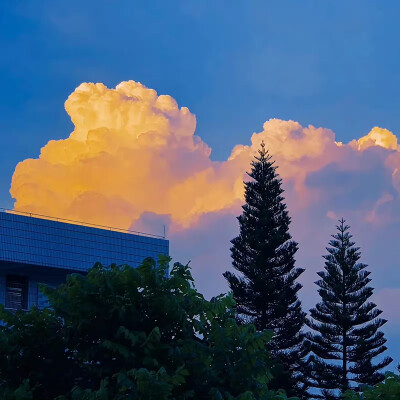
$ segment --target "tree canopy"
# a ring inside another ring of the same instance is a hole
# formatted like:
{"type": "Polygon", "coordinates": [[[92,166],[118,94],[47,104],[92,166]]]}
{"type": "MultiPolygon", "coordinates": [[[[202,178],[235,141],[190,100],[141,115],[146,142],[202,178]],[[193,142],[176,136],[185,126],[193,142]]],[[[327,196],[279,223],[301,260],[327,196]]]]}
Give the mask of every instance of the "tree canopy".
{"type": "Polygon", "coordinates": [[[34,308],[27,312],[10,313],[2,308],[0,312],[0,397],[5,400],[98,400],[114,400],[131,399],[146,400],[227,399],[231,400],[282,399],[286,397],[268,389],[268,381],[271,377],[269,354],[264,350],[273,335],[270,331],[257,331],[253,325],[238,325],[233,314],[234,302],[231,296],[219,296],[208,301],[195,289],[189,267],[176,263],[167,276],[169,258],[160,258],[158,263],[148,258],[137,268],[113,265],[107,268],[97,263],[86,275],[74,274],[69,276],[66,283],[56,289],[42,288],[48,297],[51,308],[43,310],[34,308]]]}
{"type": "Polygon", "coordinates": [[[343,399],[346,400],[396,400],[400,399],[400,375],[393,373],[389,372],[385,374],[385,379],[383,382],[379,383],[374,386],[363,385],[360,389],[362,393],[357,393],[353,391],[348,391],[344,394],[343,399]]]}

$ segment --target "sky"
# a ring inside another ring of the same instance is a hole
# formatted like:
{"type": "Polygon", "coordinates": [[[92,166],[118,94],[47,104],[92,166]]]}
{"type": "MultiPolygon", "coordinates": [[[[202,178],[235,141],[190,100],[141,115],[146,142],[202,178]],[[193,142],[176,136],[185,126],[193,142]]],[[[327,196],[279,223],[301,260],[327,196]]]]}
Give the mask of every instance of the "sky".
{"type": "Polygon", "coordinates": [[[278,163],[292,220],[291,233],[299,243],[298,264],[307,269],[301,278],[303,304],[309,309],[318,299],[314,282],[323,266],[322,256],[339,217],[346,217],[362,253],[362,261],[368,264],[376,291],[374,299],[389,321],[385,327],[390,355],[400,363],[400,294],[400,111],[400,3],[396,1],[300,1],[120,1],[1,2],[0,7],[0,133],[0,206],[161,234],[165,223],[173,257],[183,263],[190,260],[199,290],[211,296],[228,290],[221,273],[230,268],[229,242],[238,232],[236,217],[241,211],[245,173],[262,139],[278,163]]]}

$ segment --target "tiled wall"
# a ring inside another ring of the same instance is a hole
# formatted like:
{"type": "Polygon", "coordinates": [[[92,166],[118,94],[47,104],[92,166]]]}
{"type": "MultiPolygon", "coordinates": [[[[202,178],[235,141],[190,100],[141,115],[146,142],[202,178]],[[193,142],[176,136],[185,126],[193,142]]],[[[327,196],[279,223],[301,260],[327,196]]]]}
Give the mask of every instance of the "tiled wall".
{"type": "Polygon", "coordinates": [[[164,239],[143,236],[65,223],[19,215],[10,213],[0,212],[0,261],[6,261],[79,271],[85,271],[98,261],[105,265],[113,263],[137,266],[147,257],[157,258],[159,254],[169,254],[169,242],[164,239]]]}
{"type": "Polygon", "coordinates": [[[37,218],[10,213],[0,212],[0,303],[5,305],[5,287],[7,275],[18,275],[27,276],[29,280],[28,299],[28,306],[37,305],[41,308],[47,306],[47,300],[44,295],[39,292],[38,283],[44,283],[52,286],[56,286],[64,282],[67,274],[73,272],[85,272],[98,261],[104,265],[117,264],[126,264],[136,267],[147,257],[157,259],[159,254],[169,255],[169,242],[164,239],[119,232],[37,218]]]}

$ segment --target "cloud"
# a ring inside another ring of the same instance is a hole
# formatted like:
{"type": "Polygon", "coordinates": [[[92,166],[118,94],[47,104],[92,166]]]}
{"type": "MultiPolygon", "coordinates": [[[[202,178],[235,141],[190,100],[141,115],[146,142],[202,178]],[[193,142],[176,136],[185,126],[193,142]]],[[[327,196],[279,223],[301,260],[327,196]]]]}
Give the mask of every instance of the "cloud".
{"type": "Polygon", "coordinates": [[[359,150],[364,150],[370,147],[377,146],[383,147],[383,148],[396,150],[398,149],[398,145],[396,136],[391,132],[387,130],[378,127],[374,127],[367,135],[359,139],[356,143],[359,150]]]}
{"type": "Polygon", "coordinates": [[[135,82],[122,82],[114,89],[108,89],[104,85],[84,83],[71,94],[65,104],[65,108],[75,126],[74,130],[67,139],[50,142],[42,148],[39,159],[30,159],[18,164],[12,180],[11,193],[16,200],[15,209],[62,216],[74,219],[81,219],[108,225],[127,228],[144,212],[149,211],[159,214],[169,214],[173,220],[184,226],[193,222],[201,214],[227,208],[236,200],[232,195],[239,182],[225,163],[213,163],[209,158],[211,150],[200,138],[194,135],[196,119],[185,106],[179,109],[174,99],[169,96],[158,96],[155,91],[135,82]]]}
{"type": "Polygon", "coordinates": [[[264,123],[262,131],[252,134],[250,144],[234,146],[228,160],[214,161],[210,159],[211,149],[195,134],[196,118],[186,107],[179,107],[173,97],[161,95],[137,82],[121,82],[114,90],[99,83],[82,83],[68,98],[64,106],[74,125],[74,130],[65,140],[51,141],[42,148],[39,158],[23,160],[15,169],[10,190],[16,209],[123,228],[132,228],[159,234],[166,224],[173,257],[185,263],[190,260],[199,288],[209,296],[228,290],[221,275],[230,266],[228,241],[238,233],[236,217],[240,213],[243,200],[243,182],[252,159],[263,140],[275,160],[284,185],[287,204],[293,220],[291,232],[300,245],[298,264],[307,268],[301,279],[306,288],[302,294],[305,306],[311,306],[316,298],[315,281],[317,272],[323,268],[323,254],[335,227],[335,220],[343,216],[351,225],[357,244],[361,246],[364,262],[370,263],[377,289],[384,298],[390,277],[390,286],[400,288],[400,277],[397,264],[400,256],[397,247],[400,237],[400,148],[396,136],[388,130],[375,127],[363,137],[347,143],[335,142],[335,134],[331,130],[310,125],[305,127],[294,121],[271,119],[264,123]]]}
{"type": "Polygon", "coordinates": [[[400,307],[398,306],[400,303],[400,288],[387,288],[379,291],[374,295],[374,299],[379,308],[384,310],[382,317],[388,319],[388,325],[395,327],[400,328],[400,307]]]}
{"type": "MultiPolygon", "coordinates": [[[[291,194],[296,200],[292,205],[297,210],[321,199],[326,190],[321,193],[321,185],[307,184],[307,180],[325,169],[332,174],[342,174],[350,184],[359,176],[370,173],[370,162],[385,169],[394,177],[398,176],[399,150],[396,136],[384,129],[374,128],[364,137],[347,145],[335,142],[335,135],[330,129],[301,126],[298,122],[272,119],[265,123],[262,132],[252,134],[251,145],[236,145],[227,161],[217,162],[210,159],[211,149],[195,134],[196,118],[186,107],[179,108],[173,97],[161,95],[137,82],[121,82],[115,89],[110,89],[102,84],[82,83],[69,97],[64,105],[76,129],[65,140],[51,141],[42,148],[39,159],[30,159],[19,163],[15,171],[10,192],[16,200],[15,209],[36,212],[127,228],[145,212],[170,215],[172,221],[184,228],[191,226],[204,214],[232,209],[237,211],[237,203],[243,200],[243,178],[251,160],[263,139],[279,166],[279,172],[290,188],[291,194]],[[371,148],[383,150],[378,154],[372,154],[371,148]]],[[[342,190],[337,183],[336,190],[342,190]]]]}

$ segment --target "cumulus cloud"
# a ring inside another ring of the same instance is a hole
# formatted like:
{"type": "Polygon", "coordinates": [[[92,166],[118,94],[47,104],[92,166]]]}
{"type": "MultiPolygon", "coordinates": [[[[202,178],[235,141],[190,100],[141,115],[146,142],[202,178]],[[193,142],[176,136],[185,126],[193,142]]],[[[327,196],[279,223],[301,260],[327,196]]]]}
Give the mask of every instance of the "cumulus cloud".
{"type": "Polygon", "coordinates": [[[276,161],[284,184],[286,200],[293,220],[292,234],[300,244],[298,262],[307,269],[301,280],[307,288],[303,295],[306,304],[311,305],[316,293],[312,283],[316,278],[315,273],[323,267],[322,255],[334,229],[335,220],[343,216],[352,224],[356,242],[362,246],[364,261],[369,262],[381,295],[386,285],[382,272],[391,277],[391,286],[400,287],[398,243],[400,236],[399,194],[400,190],[400,147],[396,136],[388,130],[375,127],[363,137],[347,143],[337,142],[332,130],[310,126],[303,127],[298,122],[271,119],[264,123],[262,131],[252,134],[249,144],[235,146],[227,160],[215,161],[210,159],[211,149],[195,134],[196,118],[186,107],[179,107],[173,97],[161,95],[137,82],[128,81],[111,90],[102,84],[82,83],[68,98],[64,106],[74,125],[74,130],[65,140],[51,141],[42,148],[39,158],[25,160],[18,164],[13,175],[10,192],[15,200],[15,209],[117,227],[144,230],[159,234],[166,224],[171,242],[171,254],[182,262],[190,261],[200,289],[210,296],[227,289],[221,275],[229,266],[229,240],[237,234],[236,216],[243,201],[243,183],[252,158],[263,140],[276,161]]]}
{"type": "Polygon", "coordinates": [[[65,108],[75,126],[74,130],[67,139],[49,142],[41,151],[39,159],[30,159],[18,164],[12,180],[11,193],[16,200],[15,209],[36,212],[127,228],[144,212],[149,211],[159,214],[169,214],[173,220],[184,226],[196,220],[199,215],[228,207],[235,201],[233,194],[239,185],[229,166],[223,163],[213,163],[209,158],[211,150],[200,138],[194,135],[196,119],[186,107],[179,108],[171,96],[159,95],[154,91],[134,81],[120,83],[115,89],[109,89],[101,84],[83,83],[71,94],[65,104],[65,108]]]}
{"type": "Polygon", "coordinates": [[[76,128],[65,140],[51,141],[42,148],[39,158],[26,160],[17,165],[12,181],[11,194],[16,200],[15,209],[29,211],[127,228],[146,211],[170,216],[172,221],[183,227],[192,226],[203,214],[230,209],[237,210],[237,205],[243,198],[242,180],[252,157],[263,139],[279,165],[279,172],[291,187],[296,209],[306,206],[321,197],[320,188],[307,185],[307,178],[312,174],[334,164],[337,171],[368,171],[369,157],[362,156],[370,148],[381,148],[386,151],[374,157],[394,175],[398,174],[399,149],[396,136],[384,129],[374,128],[364,137],[347,145],[335,142],[334,133],[328,129],[302,126],[298,122],[272,119],[265,123],[262,132],[253,134],[250,145],[239,145],[234,148],[229,159],[223,162],[210,161],[211,149],[195,134],[196,118],[186,107],[179,108],[173,97],[161,95],[137,82],[121,82],[115,89],[109,89],[102,84],[82,83],[69,97],[64,106],[76,128]]]}

